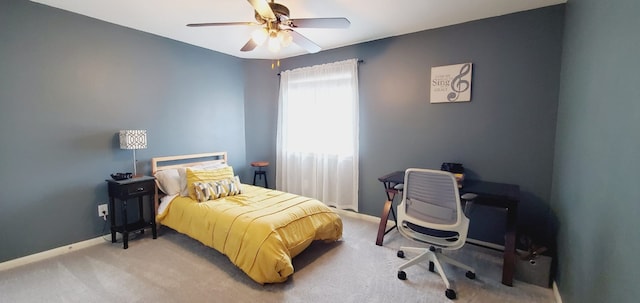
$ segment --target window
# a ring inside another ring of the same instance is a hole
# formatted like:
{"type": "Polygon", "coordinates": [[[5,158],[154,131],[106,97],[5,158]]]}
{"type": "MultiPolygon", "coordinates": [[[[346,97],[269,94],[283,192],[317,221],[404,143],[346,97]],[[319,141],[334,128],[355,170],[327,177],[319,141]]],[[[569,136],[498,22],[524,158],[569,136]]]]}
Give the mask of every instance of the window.
{"type": "Polygon", "coordinates": [[[358,90],[357,59],[286,71],[281,74],[279,106],[276,175],[276,187],[281,190],[316,198],[332,206],[357,210],[358,158],[358,90]]]}

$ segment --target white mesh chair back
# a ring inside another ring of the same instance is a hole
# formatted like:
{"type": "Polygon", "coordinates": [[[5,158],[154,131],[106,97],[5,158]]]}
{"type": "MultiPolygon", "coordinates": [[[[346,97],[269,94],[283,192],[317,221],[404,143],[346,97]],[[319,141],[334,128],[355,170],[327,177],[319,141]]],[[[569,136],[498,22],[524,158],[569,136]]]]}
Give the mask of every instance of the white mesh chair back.
{"type": "Polygon", "coordinates": [[[451,186],[451,177],[447,174],[435,173],[432,171],[419,171],[411,169],[405,174],[405,192],[404,196],[406,204],[406,211],[408,215],[423,221],[438,224],[455,224],[457,221],[458,195],[457,186],[451,186]]]}
{"type": "Polygon", "coordinates": [[[454,175],[446,171],[411,168],[406,170],[402,203],[398,207],[398,219],[400,223],[399,230],[404,236],[444,248],[456,249],[462,246],[466,240],[469,221],[463,213],[456,181],[454,175]],[[446,233],[426,233],[415,226],[426,228],[446,233]]]}

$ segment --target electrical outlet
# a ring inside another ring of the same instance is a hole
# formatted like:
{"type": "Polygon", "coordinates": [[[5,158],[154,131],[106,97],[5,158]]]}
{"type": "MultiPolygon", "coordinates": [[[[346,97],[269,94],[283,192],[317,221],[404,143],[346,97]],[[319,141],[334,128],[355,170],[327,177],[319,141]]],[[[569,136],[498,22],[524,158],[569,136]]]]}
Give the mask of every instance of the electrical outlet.
{"type": "Polygon", "coordinates": [[[101,204],[99,205],[98,206],[98,216],[101,217],[105,216],[109,214],[108,207],[108,205],[106,204],[101,204]]]}

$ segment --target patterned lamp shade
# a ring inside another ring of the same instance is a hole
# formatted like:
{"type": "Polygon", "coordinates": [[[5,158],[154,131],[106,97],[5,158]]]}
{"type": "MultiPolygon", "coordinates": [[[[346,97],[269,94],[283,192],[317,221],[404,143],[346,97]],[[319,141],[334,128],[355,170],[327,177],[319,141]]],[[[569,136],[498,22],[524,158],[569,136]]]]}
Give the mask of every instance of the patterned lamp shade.
{"type": "Polygon", "coordinates": [[[143,149],[147,148],[147,141],[146,130],[120,130],[119,134],[120,144],[120,149],[143,149]]]}
{"type": "Polygon", "coordinates": [[[143,149],[147,148],[147,143],[146,130],[120,130],[119,134],[120,146],[121,149],[126,149],[133,150],[133,174],[134,178],[137,176],[136,149],[143,149]]]}

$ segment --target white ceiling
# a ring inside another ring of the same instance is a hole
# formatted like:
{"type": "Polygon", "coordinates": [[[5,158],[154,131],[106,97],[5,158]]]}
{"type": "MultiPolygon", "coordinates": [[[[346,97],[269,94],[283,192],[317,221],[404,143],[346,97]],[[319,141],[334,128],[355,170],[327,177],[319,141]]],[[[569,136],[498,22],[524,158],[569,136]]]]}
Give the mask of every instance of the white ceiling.
{"type": "MultiPolygon", "coordinates": [[[[455,24],[563,3],[567,0],[277,0],[276,2],[289,7],[291,18],[346,17],[352,23],[348,29],[295,29],[300,33],[316,43],[324,50],[455,24]]],[[[198,28],[186,27],[187,23],[222,22],[255,22],[253,9],[248,0],[37,0],[32,1],[98,19],[242,58],[267,59],[280,59],[305,54],[304,50],[294,44],[275,54],[268,51],[265,45],[261,46],[250,52],[239,52],[247,41],[254,26],[245,26],[202,27],[198,28]]]]}

